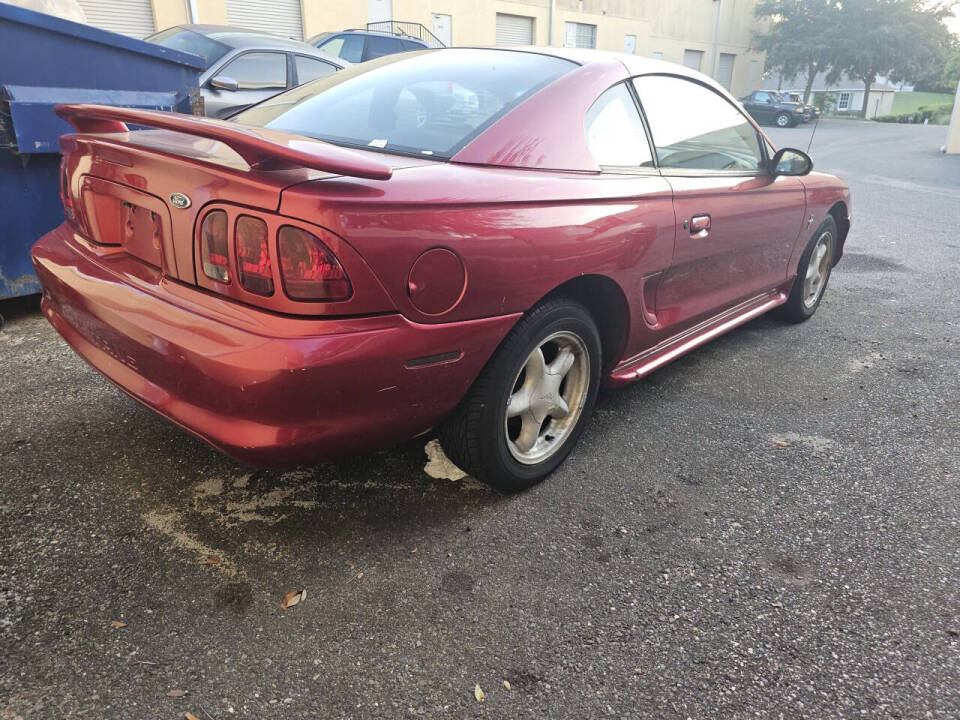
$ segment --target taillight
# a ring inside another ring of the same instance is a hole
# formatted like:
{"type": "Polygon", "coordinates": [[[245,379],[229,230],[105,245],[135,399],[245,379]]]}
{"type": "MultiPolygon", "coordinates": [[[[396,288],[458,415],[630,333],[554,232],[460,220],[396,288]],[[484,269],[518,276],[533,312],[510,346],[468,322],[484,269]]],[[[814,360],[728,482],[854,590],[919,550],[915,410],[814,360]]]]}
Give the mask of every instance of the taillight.
{"type": "Polygon", "coordinates": [[[286,294],[293,300],[333,301],[346,300],[352,293],[352,287],[348,278],[340,263],[330,250],[315,236],[301,229],[291,226],[284,226],[279,230],[278,245],[281,274],[286,294]]]}
{"type": "Polygon", "coordinates": [[[238,266],[238,278],[242,287],[253,293],[268,296],[273,294],[274,286],[272,271],[272,264],[268,247],[268,231],[266,223],[254,217],[243,215],[237,219],[235,230],[236,253],[238,266]]]}
{"type": "Polygon", "coordinates": [[[76,226],[76,213],[72,195],[70,191],[69,172],[66,159],[61,162],[60,189],[61,200],[64,210],[65,217],[72,225],[76,226]]]}
{"type": "Polygon", "coordinates": [[[201,226],[201,260],[204,273],[212,279],[224,283],[230,282],[227,231],[227,215],[225,211],[219,210],[213,210],[206,215],[201,226]]]}

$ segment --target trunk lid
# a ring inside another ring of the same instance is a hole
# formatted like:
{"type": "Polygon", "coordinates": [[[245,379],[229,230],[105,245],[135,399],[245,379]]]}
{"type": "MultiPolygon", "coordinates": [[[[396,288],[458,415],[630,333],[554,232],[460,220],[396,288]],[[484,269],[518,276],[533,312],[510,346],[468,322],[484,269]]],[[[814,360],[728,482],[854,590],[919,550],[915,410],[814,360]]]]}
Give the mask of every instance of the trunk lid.
{"type": "Polygon", "coordinates": [[[69,194],[78,217],[77,224],[94,243],[121,246],[130,254],[162,270],[164,274],[195,285],[194,242],[196,219],[206,204],[216,201],[224,201],[270,212],[278,211],[282,189],[302,182],[331,176],[327,172],[302,168],[268,170],[251,168],[241,155],[223,142],[166,130],[143,130],[92,135],[67,135],[61,141],[64,157],[64,192],[69,194]]]}

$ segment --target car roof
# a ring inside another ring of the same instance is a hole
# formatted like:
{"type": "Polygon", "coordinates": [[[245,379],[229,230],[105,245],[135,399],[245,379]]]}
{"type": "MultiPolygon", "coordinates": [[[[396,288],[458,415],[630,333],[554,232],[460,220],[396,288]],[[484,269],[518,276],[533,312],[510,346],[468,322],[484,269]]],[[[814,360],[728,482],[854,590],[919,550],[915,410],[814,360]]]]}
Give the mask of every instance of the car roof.
{"type": "Polygon", "coordinates": [[[711,88],[738,108],[738,102],[720,84],[703,74],[681,65],[630,54],[586,49],[520,46],[512,47],[439,49],[425,52],[517,52],[556,58],[579,66],[557,77],[494,122],[455,155],[451,161],[467,164],[554,170],[599,171],[595,159],[587,146],[583,119],[600,94],[617,84],[633,77],[647,75],[670,75],[688,79],[711,88]],[[557,113],[556,107],[564,107],[564,113],[557,113]]]}
{"type": "Polygon", "coordinates": [[[224,45],[234,48],[250,48],[248,47],[288,50],[317,55],[317,49],[307,43],[261,31],[234,26],[207,24],[183,24],[178,27],[209,37],[224,45]]]}
{"type": "Polygon", "coordinates": [[[557,57],[584,65],[618,62],[625,66],[631,76],[636,75],[664,73],[695,78],[702,81],[711,80],[708,76],[681,65],[642,56],[619,52],[580,48],[570,48],[527,46],[508,47],[493,47],[497,50],[527,52],[557,57]]]}
{"type": "Polygon", "coordinates": [[[690,78],[717,90],[726,96],[732,97],[728,91],[707,75],[678,64],[637,55],[619,52],[580,48],[570,48],[531,46],[491,46],[479,47],[472,48],[440,48],[433,51],[457,49],[495,50],[505,52],[523,52],[550,56],[564,59],[582,66],[618,64],[625,68],[628,76],[634,76],[652,74],[666,74],[690,78]]]}

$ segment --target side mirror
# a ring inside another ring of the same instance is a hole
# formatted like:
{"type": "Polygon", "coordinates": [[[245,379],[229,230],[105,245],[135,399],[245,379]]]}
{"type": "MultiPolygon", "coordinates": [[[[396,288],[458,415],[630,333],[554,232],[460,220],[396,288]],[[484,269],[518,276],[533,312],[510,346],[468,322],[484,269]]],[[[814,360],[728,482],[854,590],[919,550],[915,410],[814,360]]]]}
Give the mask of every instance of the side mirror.
{"type": "Polygon", "coordinates": [[[813,163],[810,157],[804,152],[796,149],[788,148],[783,148],[778,150],[770,161],[770,167],[772,175],[793,176],[803,176],[809,174],[813,168],[813,163]]]}
{"type": "Polygon", "coordinates": [[[233,92],[239,90],[239,85],[237,81],[225,75],[217,75],[208,82],[213,87],[222,90],[233,92]]]}

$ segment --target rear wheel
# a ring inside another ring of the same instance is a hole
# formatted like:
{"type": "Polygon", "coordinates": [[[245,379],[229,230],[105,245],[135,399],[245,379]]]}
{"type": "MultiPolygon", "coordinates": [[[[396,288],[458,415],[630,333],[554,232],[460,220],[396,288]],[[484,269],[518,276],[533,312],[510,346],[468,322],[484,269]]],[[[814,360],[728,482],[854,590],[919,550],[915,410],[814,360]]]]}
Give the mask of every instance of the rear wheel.
{"type": "Polygon", "coordinates": [[[775,120],[775,124],[779,127],[787,127],[791,125],[792,118],[789,114],[785,112],[781,112],[776,115],[775,120]]]}
{"type": "Polygon", "coordinates": [[[815,313],[825,292],[832,270],[836,250],[837,226],[833,217],[829,215],[814,234],[799,261],[797,274],[787,302],[775,310],[775,315],[789,322],[799,323],[806,320],[815,313]]]}
{"type": "Polygon", "coordinates": [[[574,446],[594,406],[600,379],[601,349],[599,334],[592,316],[581,304],[566,299],[557,299],[538,306],[517,324],[488,363],[463,401],[439,429],[440,442],[450,459],[465,471],[504,492],[521,491],[539,482],[559,466],[574,446]]]}

